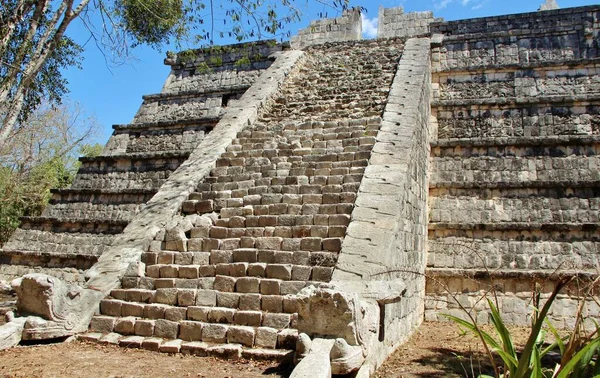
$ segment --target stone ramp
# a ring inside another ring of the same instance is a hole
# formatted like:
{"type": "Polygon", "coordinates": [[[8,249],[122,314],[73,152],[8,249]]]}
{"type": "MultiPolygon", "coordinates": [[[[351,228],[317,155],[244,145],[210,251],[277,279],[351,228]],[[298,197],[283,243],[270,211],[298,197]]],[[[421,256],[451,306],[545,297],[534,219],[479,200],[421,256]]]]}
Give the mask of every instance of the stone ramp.
{"type": "Polygon", "coordinates": [[[297,293],[307,286],[330,281],[350,218],[357,192],[379,128],[385,100],[403,48],[402,40],[391,40],[328,44],[308,49],[302,61],[254,123],[241,130],[216,161],[216,165],[182,204],[183,221],[157,236],[147,252],[142,255],[144,271],[137,278],[124,277],[121,289],[115,290],[100,304],[99,315],[94,317],[90,326],[91,338],[128,344],[133,339],[136,346],[189,353],[215,355],[214,350],[235,350],[245,356],[257,349],[273,357],[284,355],[296,347],[297,293]],[[158,340],[159,346],[150,346],[149,340],[158,340]]]}
{"type": "MultiPolygon", "coordinates": [[[[596,272],[600,242],[598,238],[600,193],[599,189],[600,87],[597,78],[598,52],[593,41],[598,34],[581,34],[583,28],[593,28],[590,17],[597,11],[589,8],[548,12],[499,17],[496,24],[486,18],[431,26],[442,34],[432,50],[434,98],[431,109],[437,119],[437,138],[431,141],[429,217],[428,298],[427,316],[434,320],[441,311],[461,316],[461,311],[448,294],[448,289],[468,308],[475,308],[477,320],[486,321],[488,312],[475,304],[487,289],[490,278],[497,286],[500,304],[510,323],[527,325],[530,321],[527,309],[535,285],[540,285],[543,294],[549,293],[558,278],[565,275],[578,276],[583,279],[596,272]],[[502,26],[512,28],[509,37],[497,33],[502,26]]],[[[574,318],[564,315],[566,308],[576,308],[579,292],[572,286],[568,295],[561,296],[549,318],[559,327],[568,327],[574,318]]]]}

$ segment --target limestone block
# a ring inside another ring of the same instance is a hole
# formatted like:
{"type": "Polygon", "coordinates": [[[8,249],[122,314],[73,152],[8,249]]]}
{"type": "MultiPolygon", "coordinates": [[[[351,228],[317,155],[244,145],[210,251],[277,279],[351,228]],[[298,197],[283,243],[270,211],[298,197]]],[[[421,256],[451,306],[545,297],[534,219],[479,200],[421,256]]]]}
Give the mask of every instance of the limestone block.
{"type": "Polygon", "coordinates": [[[165,289],[157,289],[152,300],[153,303],[158,303],[170,305],[176,305],[179,291],[175,288],[167,288],[165,289]]]}
{"type": "Polygon", "coordinates": [[[208,321],[210,311],[211,311],[212,307],[196,306],[191,306],[187,308],[187,318],[190,320],[206,322],[208,321]]]}
{"type": "Polygon", "coordinates": [[[304,281],[283,281],[285,282],[281,282],[280,289],[280,291],[281,295],[294,294],[298,293],[299,292],[306,286],[306,282],[304,281]]]}
{"type": "Polygon", "coordinates": [[[261,325],[262,317],[262,311],[244,311],[240,310],[235,313],[234,317],[234,321],[236,324],[249,326],[253,326],[257,327],[261,325]]]}
{"type": "Polygon", "coordinates": [[[123,302],[119,300],[115,300],[105,299],[101,301],[100,306],[100,312],[105,315],[113,316],[117,317],[121,316],[121,307],[123,302]]]}
{"type": "Polygon", "coordinates": [[[258,293],[261,282],[258,278],[254,277],[239,277],[236,282],[236,291],[240,293],[258,293]]]}
{"type": "Polygon", "coordinates": [[[269,278],[284,280],[290,280],[291,278],[292,264],[269,264],[266,268],[266,276],[269,278]]]}
{"type": "Polygon", "coordinates": [[[225,308],[218,308],[220,307],[211,309],[208,315],[208,321],[216,323],[231,324],[233,323],[235,313],[235,309],[225,308]]]}
{"type": "Polygon", "coordinates": [[[177,339],[179,340],[167,340],[162,343],[159,348],[159,352],[164,353],[179,353],[181,348],[182,340],[177,339]]]}
{"type": "Polygon", "coordinates": [[[196,303],[194,303],[198,306],[216,306],[217,304],[217,300],[216,291],[212,290],[198,290],[197,293],[196,299],[196,303]]]}
{"type": "Polygon", "coordinates": [[[208,356],[208,348],[211,345],[203,342],[191,341],[193,342],[183,342],[181,346],[181,353],[195,355],[195,356],[204,357],[208,356]]]}
{"type": "Polygon", "coordinates": [[[223,343],[226,341],[226,337],[228,328],[228,326],[221,324],[205,324],[202,330],[202,341],[207,342],[219,343],[223,343]]]}
{"type": "Polygon", "coordinates": [[[94,332],[104,333],[112,333],[115,325],[116,318],[111,316],[94,316],[90,324],[90,330],[94,332]]]}
{"type": "Polygon", "coordinates": [[[256,329],[255,342],[255,346],[258,347],[270,348],[274,349],[277,345],[277,339],[278,335],[276,329],[268,327],[259,327],[256,329]]]}
{"type": "Polygon", "coordinates": [[[276,312],[278,313],[283,311],[283,297],[279,295],[261,295],[261,310],[268,312],[276,312]]]}
{"type": "Polygon", "coordinates": [[[262,279],[260,282],[260,292],[261,294],[270,295],[279,295],[280,293],[280,285],[281,281],[276,279],[262,279]]]}
{"type": "Polygon", "coordinates": [[[202,341],[202,323],[194,321],[182,321],[180,323],[179,334],[179,338],[186,341],[202,341]]]}
{"type": "Polygon", "coordinates": [[[287,314],[264,313],[262,323],[263,326],[268,327],[279,329],[283,329],[289,326],[291,319],[291,315],[287,314]]]}
{"type": "Polygon", "coordinates": [[[227,333],[227,343],[238,343],[250,347],[254,346],[255,330],[253,327],[243,326],[230,326],[227,333]]]}
{"type": "Polygon", "coordinates": [[[210,252],[210,263],[214,265],[215,264],[228,264],[233,262],[233,253],[232,251],[220,250],[214,250],[210,252]]]}
{"type": "Polygon", "coordinates": [[[216,293],[217,299],[217,305],[221,307],[234,308],[238,308],[239,306],[240,296],[244,294],[242,294],[236,293],[218,292],[216,293]]]}
{"type": "Polygon", "coordinates": [[[134,334],[136,320],[135,317],[121,317],[123,318],[118,318],[115,323],[114,330],[114,331],[123,335],[129,335],[134,334]]]}
{"type": "Polygon", "coordinates": [[[240,295],[239,308],[241,310],[252,310],[259,311],[261,308],[261,295],[259,294],[245,294],[241,296],[240,295]]]}
{"type": "Polygon", "coordinates": [[[131,348],[141,348],[142,346],[142,342],[144,341],[144,337],[140,336],[127,336],[129,337],[124,337],[119,340],[119,345],[120,347],[131,348]]]}
{"type": "Polygon", "coordinates": [[[191,306],[196,304],[196,300],[197,290],[193,289],[180,289],[178,290],[177,299],[177,305],[182,307],[186,307],[191,306]]]}
{"type": "Polygon", "coordinates": [[[223,359],[231,360],[235,360],[241,358],[242,354],[242,346],[238,344],[223,344],[209,347],[207,351],[208,356],[215,357],[223,359]]]}
{"type": "Polygon", "coordinates": [[[312,268],[310,266],[296,265],[294,266],[293,267],[292,272],[291,279],[295,281],[307,281],[311,279],[312,268]]]}
{"type": "Polygon", "coordinates": [[[159,337],[166,339],[177,339],[179,332],[179,323],[163,319],[158,319],[155,321],[154,332],[154,336],[159,337]]]}
{"type": "Polygon", "coordinates": [[[171,321],[178,322],[182,320],[185,320],[187,316],[187,308],[183,307],[169,307],[165,309],[165,319],[171,321]]]}
{"type": "Polygon", "coordinates": [[[267,264],[265,263],[252,263],[248,265],[247,275],[251,277],[265,277],[266,275],[266,268],[267,264]]]}
{"type": "Polygon", "coordinates": [[[134,331],[135,334],[141,336],[152,336],[154,333],[155,320],[139,319],[137,319],[135,324],[134,331]]]}
{"type": "Polygon", "coordinates": [[[235,285],[237,280],[235,277],[231,277],[227,276],[217,275],[215,278],[214,284],[213,286],[215,290],[222,292],[234,292],[235,290],[235,285]]]}
{"type": "Polygon", "coordinates": [[[149,304],[144,307],[144,317],[150,319],[163,319],[165,314],[165,311],[168,306],[163,304],[149,304]]]}

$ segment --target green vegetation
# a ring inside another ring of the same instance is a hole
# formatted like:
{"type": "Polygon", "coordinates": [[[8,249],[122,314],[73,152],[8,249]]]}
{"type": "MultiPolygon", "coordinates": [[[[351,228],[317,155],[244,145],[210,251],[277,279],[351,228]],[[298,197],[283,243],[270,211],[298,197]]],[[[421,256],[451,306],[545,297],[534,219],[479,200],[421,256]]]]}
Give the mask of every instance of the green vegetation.
{"type": "MultiPolygon", "coordinates": [[[[540,310],[539,305],[540,294],[536,293],[529,336],[526,345],[519,351],[514,344],[513,339],[498,309],[498,305],[486,295],[487,304],[490,311],[490,320],[496,333],[496,338],[483,330],[468,310],[462,307],[468,320],[450,315],[444,315],[461,327],[475,334],[481,341],[493,368],[495,377],[512,378],[581,378],[600,377],[600,330],[596,322],[594,330],[586,330],[584,326],[584,313],[585,301],[592,298],[591,290],[596,282],[592,282],[581,301],[576,316],[575,328],[566,336],[562,336],[549,321],[547,315],[557,296],[564,287],[570,282],[573,278],[563,278],[558,281],[549,297],[540,310]],[[552,352],[560,352],[560,361],[556,363],[544,363],[543,359],[552,352]],[[545,340],[549,331],[555,341],[548,345],[545,340]],[[501,369],[495,357],[499,357],[502,363],[501,369]]],[[[493,376],[481,374],[480,378],[490,378],[493,376]]],[[[492,289],[491,297],[496,297],[492,289]]]]}
{"type": "Polygon", "coordinates": [[[40,215],[51,197],[50,188],[65,188],[70,185],[79,166],[78,155],[95,156],[101,153],[103,147],[98,144],[88,144],[98,126],[93,119],[79,120],[80,110],[77,106],[63,106],[56,108],[43,106],[33,113],[29,119],[27,126],[13,132],[10,137],[11,143],[0,151],[0,247],[4,244],[19,223],[19,217],[40,215]]]}

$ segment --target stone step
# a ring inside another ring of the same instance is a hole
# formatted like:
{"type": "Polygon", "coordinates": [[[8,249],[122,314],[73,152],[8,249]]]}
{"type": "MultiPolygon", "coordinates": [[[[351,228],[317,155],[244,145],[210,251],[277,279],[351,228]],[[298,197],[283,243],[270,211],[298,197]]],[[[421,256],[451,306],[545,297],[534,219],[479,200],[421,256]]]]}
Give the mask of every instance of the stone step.
{"type": "Polygon", "coordinates": [[[129,222],[139,211],[141,204],[135,203],[116,204],[104,203],[74,202],[66,203],[49,203],[41,216],[65,219],[74,219],[78,218],[98,220],[116,220],[129,222]]]}
{"type": "Polygon", "coordinates": [[[193,200],[203,199],[202,195],[193,193],[231,191],[231,193],[220,193],[216,198],[242,198],[247,195],[282,194],[300,194],[300,185],[321,185],[321,193],[336,193],[349,192],[356,193],[363,175],[352,174],[348,177],[341,175],[329,176],[311,175],[315,173],[322,173],[311,168],[298,170],[296,173],[307,174],[298,176],[265,177],[249,180],[240,180],[237,182],[217,182],[217,177],[208,177],[196,187],[196,192],[192,193],[191,198],[193,200]]]}
{"type": "MultiPolygon", "coordinates": [[[[264,144],[248,144],[238,145],[242,149],[234,152],[229,151],[223,156],[237,158],[266,158],[270,159],[279,158],[286,158],[292,162],[296,162],[296,164],[326,162],[337,162],[337,166],[348,166],[349,162],[360,160],[368,159],[374,142],[373,136],[364,136],[356,140],[348,139],[348,143],[352,143],[345,146],[321,147],[318,148],[311,146],[307,143],[307,147],[283,148],[274,148],[275,146],[264,144]]],[[[256,164],[246,164],[246,166],[256,166],[256,164]]],[[[263,160],[254,160],[259,163],[263,160]]],[[[330,143],[332,146],[336,143],[330,143]]]]}
{"type": "Polygon", "coordinates": [[[11,238],[3,247],[4,251],[29,251],[38,253],[74,255],[89,255],[98,256],[104,252],[113,243],[114,234],[76,232],[72,233],[66,232],[57,232],[42,230],[26,229],[18,228],[14,232],[11,238]]]}
{"type": "Polygon", "coordinates": [[[44,216],[32,217],[25,216],[20,218],[21,224],[20,229],[25,230],[34,230],[58,233],[63,233],[72,234],[76,233],[97,234],[103,234],[107,235],[120,234],[130,221],[118,219],[114,220],[106,219],[76,218],[71,218],[44,216]]]}
{"type": "Polygon", "coordinates": [[[220,117],[205,117],[201,118],[170,121],[144,122],[145,123],[115,124],[111,127],[116,131],[121,132],[145,132],[149,130],[158,130],[183,129],[201,127],[207,127],[211,128],[218,123],[220,117]]]}
{"type": "MultiPolygon", "coordinates": [[[[8,265],[18,265],[26,267],[34,267],[57,268],[63,269],[70,268],[75,268],[81,270],[86,270],[90,268],[97,262],[98,256],[108,248],[107,245],[66,243],[62,245],[47,242],[43,243],[38,243],[31,241],[27,241],[18,243],[12,240],[5,244],[4,248],[0,252],[0,263],[8,265]],[[23,249],[14,249],[15,247],[28,248],[27,250],[23,249]]],[[[91,240],[85,240],[89,243],[91,240]]]]}
{"type": "MultiPolygon", "coordinates": [[[[306,226],[297,226],[289,227],[283,226],[276,228],[271,236],[265,236],[265,232],[269,232],[269,235],[271,231],[260,228],[256,228],[261,234],[253,234],[252,228],[229,229],[226,230],[234,232],[238,235],[234,237],[212,238],[192,238],[188,240],[182,240],[166,241],[164,247],[166,250],[184,252],[209,252],[215,250],[227,251],[244,248],[255,248],[261,250],[281,250],[285,251],[300,250],[315,252],[325,251],[326,252],[339,252],[341,247],[341,237],[318,237],[314,236],[298,237],[293,237],[293,233],[301,233],[308,234],[313,229],[306,226]],[[274,234],[275,231],[278,232],[279,237],[274,234]]],[[[322,226],[318,231],[323,233],[330,232],[324,228],[328,226],[322,226]]]]}
{"type": "Polygon", "coordinates": [[[150,318],[167,318],[171,320],[183,319],[194,320],[208,321],[209,312],[214,312],[211,316],[212,322],[230,323],[234,325],[234,315],[241,310],[240,319],[235,320],[247,322],[241,318],[246,316],[245,311],[266,312],[258,315],[257,325],[261,325],[261,319],[279,320],[284,323],[280,328],[286,328],[292,320],[291,315],[297,312],[297,301],[295,295],[266,294],[239,292],[223,292],[218,290],[174,288],[160,288],[153,290],[143,290],[119,289],[111,292],[111,296],[118,299],[103,299],[100,305],[100,314],[115,316],[132,316],[150,318]],[[221,320],[215,313],[226,311],[226,319],[221,320]],[[266,316],[266,313],[280,314],[276,316],[266,316]]]}
{"type": "MultiPolygon", "coordinates": [[[[195,279],[204,277],[227,277],[228,282],[234,285],[238,278],[248,277],[248,279],[240,280],[241,284],[256,287],[263,282],[263,278],[287,281],[317,281],[326,282],[330,280],[333,272],[333,265],[337,259],[336,254],[326,253],[317,256],[313,256],[311,262],[316,263],[322,261],[327,266],[321,265],[297,264],[265,262],[239,262],[233,263],[221,262],[214,264],[201,265],[193,264],[157,264],[146,266],[147,277],[158,279],[163,278],[175,279],[176,278],[195,279]]],[[[272,284],[268,279],[267,284],[272,284]]],[[[226,280],[224,278],[218,280],[226,280]]]]}
{"type": "MultiPolygon", "coordinates": [[[[325,252],[303,251],[296,248],[291,248],[288,250],[269,250],[250,248],[241,248],[233,250],[217,250],[197,252],[162,251],[156,252],[144,252],[141,257],[141,261],[148,267],[158,264],[185,266],[189,265],[198,266],[207,266],[221,264],[245,263],[250,264],[256,263],[275,264],[288,264],[310,266],[320,266],[333,267],[337,260],[338,252],[325,252]]],[[[257,275],[255,274],[242,274],[245,275],[257,275]]],[[[263,273],[258,276],[264,276],[263,273]]]]}
{"type": "MultiPolygon", "coordinates": [[[[225,338],[225,342],[221,343],[194,341],[187,341],[180,339],[167,339],[163,338],[126,335],[115,333],[89,332],[77,336],[81,340],[109,344],[113,344],[128,348],[137,348],[166,353],[178,353],[194,355],[201,357],[210,357],[234,360],[242,358],[250,360],[269,360],[282,362],[292,360],[296,337],[290,332],[273,335],[267,330],[256,331],[255,342],[256,348],[246,347],[239,343],[227,343],[227,332],[225,338]],[[270,346],[274,341],[276,346],[281,346],[281,349],[258,347],[263,344],[270,346]]],[[[231,332],[234,337],[236,332],[231,332]]]]}
{"type": "MultiPolygon", "coordinates": [[[[196,188],[196,193],[207,192],[214,192],[231,191],[233,192],[215,194],[213,198],[208,194],[206,199],[220,198],[239,198],[250,195],[273,193],[292,194],[300,194],[300,187],[306,185],[318,185],[322,188],[320,193],[351,192],[355,192],[363,176],[363,167],[348,167],[332,168],[325,164],[314,166],[318,168],[301,168],[289,170],[286,175],[270,177],[263,177],[261,173],[255,174],[249,173],[225,177],[226,181],[219,182],[219,177],[206,177],[196,188]]],[[[192,199],[205,199],[201,196],[193,194],[192,199]]]]}
{"type": "MultiPolygon", "coordinates": [[[[342,215],[351,213],[359,185],[358,181],[338,186],[339,190],[347,190],[341,193],[329,192],[322,194],[306,194],[302,195],[291,193],[282,194],[278,193],[248,194],[241,198],[211,198],[212,194],[201,193],[195,194],[193,198],[199,197],[204,199],[190,199],[183,202],[182,207],[184,213],[205,213],[219,210],[222,218],[229,218],[237,216],[246,218],[246,226],[255,226],[268,225],[277,225],[264,217],[281,215],[284,219],[273,222],[289,225],[295,222],[294,218],[317,214],[342,215]]],[[[323,190],[335,190],[336,186],[323,187],[323,190]]],[[[222,196],[231,195],[230,193],[224,193],[222,196]]],[[[307,224],[303,219],[301,224],[307,224]]]]}
{"type": "Polygon", "coordinates": [[[80,157],[78,160],[84,164],[114,163],[118,161],[124,161],[141,162],[149,160],[162,160],[187,158],[189,151],[170,152],[156,151],[151,153],[135,153],[115,155],[102,155],[91,157],[80,157]]]}
{"type": "Polygon", "coordinates": [[[96,203],[109,203],[113,204],[124,203],[143,203],[150,199],[156,192],[155,190],[141,189],[97,189],[93,188],[87,189],[77,189],[70,188],[66,189],[51,189],[50,191],[53,195],[49,203],[89,202],[96,203]]]}

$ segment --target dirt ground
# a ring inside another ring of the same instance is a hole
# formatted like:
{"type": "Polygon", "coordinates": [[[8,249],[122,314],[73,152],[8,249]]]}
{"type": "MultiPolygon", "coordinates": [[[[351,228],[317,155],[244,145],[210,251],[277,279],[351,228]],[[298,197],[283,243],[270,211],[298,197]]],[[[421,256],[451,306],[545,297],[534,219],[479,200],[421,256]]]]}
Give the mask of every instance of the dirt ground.
{"type": "MultiPolygon", "coordinates": [[[[291,371],[291,366],[280,366],[273,363],[243,360],[237,361],[229,361],[181,355],[170,355],[142,350],[120,348],[116,346],[73,341],[74,342],[36,346],[21,346],[0,352],[0,377],[176,377],[216,378],[235,377],[245,378],[256,377],[288,377],[291,371]]],[[[376,377],[382,378],[435,377],[456,377],[475,376],[484,371],[490,371],[484,367],[480,345],[476,339],[470,335],[461,334],[455,324],[447,323],[425,322],[409,341],[397,350],[376,373],[376,377]]],[[[513,332],[517,337],[519,343],[524,344],[526,334],[525,330],[516,328],[513,332]]]]}

